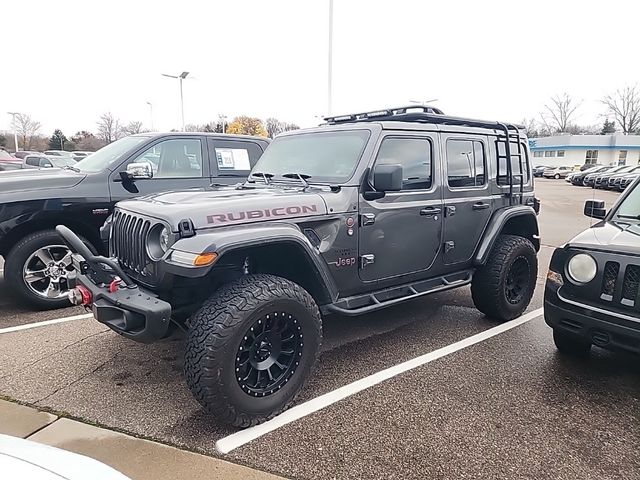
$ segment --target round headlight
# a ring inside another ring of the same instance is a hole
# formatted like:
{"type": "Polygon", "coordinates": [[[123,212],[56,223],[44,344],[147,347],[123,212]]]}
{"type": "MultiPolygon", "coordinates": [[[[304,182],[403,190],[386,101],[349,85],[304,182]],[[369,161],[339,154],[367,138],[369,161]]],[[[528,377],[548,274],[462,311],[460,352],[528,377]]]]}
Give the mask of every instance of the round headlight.
{"type": "Polygon", "coordinates": [[[150,258],[155,261],[160,260],[169,248],[170,238],[170,232],[163,224],[155,224],[149,231],[147,237],[147,252],[150,258]]]}
{"type": "Polygon", "coordinates": [[[569,277],[577,283],[587,283],[593,280],[597,273],[597,263],[589,254],[577,254],[571,258],[567,266],[567,272],[569,277]]]}

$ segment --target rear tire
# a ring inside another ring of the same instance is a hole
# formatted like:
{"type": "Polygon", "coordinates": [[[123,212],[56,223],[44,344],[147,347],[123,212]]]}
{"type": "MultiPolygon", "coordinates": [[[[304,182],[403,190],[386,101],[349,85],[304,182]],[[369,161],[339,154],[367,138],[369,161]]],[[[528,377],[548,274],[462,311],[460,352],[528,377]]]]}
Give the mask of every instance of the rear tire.
{"type": "Polygon", "coordinates": [[[492,249],[486,264],[478,269],[474,275],[471,287],[472,298],[477,309],[489,317],[501,321],[507,321],[519,317],[529,305],[536,285],[538,264],[535,248],[529,240],[522,237],[510,235],[500,235],[492,249]]]}
{"type": "Polygon", "coordinates": [[[269,420],[290,406],[309,375],[318,357],[322,339],[322,324],[319,309],[310,294],[300,286],[288,280],[272,275],[259,274],[246,276],[222,287],[209,298],[192,318],[187,338],[185,357],[185,374],[187,385],[198,402],[210,413],[223,422],[240,427],[248,427],[269,420]]]}
{"type": "MultiPolygon", "coordinates": [[[[63,262],[69,264],[64,270],[61,266],[56,272],[62,275],[48,275],[44,272],[49,266],[44,262],[48,259],[38,260],[37,252],[48,252],[52,263],[62,266],[64,252],[69,250],[60,236],[54,230],[45,230],[28,234],[15,245],[6,256],[4,273],[8,286],[23,304],[43,310],[72,306],[66,295],[68,291],[66,278],[72,270],[68,258],[63,262]],[[38,294],[39,291],[46,292],[48,283],[53,278],[59,287],[58,292],[51,292],[52,297],[48,298],[45,293],[38,294]],[[31,283],[27,283],[29,271],[31,276],[31,283]],[[37,278],[33,280],[35,275],[43,278],[41,280],[37,278]]],[[[97,250],[85,239],[80,237],[94,254],[97,250]]]]}
{"type": "Polygon", "coordinates": [[[579,357],[587,357],[591,349],[591,343],[575,335],[558,329],[553,329],[553,337],[556,347],[561,353],[579,357]]]}

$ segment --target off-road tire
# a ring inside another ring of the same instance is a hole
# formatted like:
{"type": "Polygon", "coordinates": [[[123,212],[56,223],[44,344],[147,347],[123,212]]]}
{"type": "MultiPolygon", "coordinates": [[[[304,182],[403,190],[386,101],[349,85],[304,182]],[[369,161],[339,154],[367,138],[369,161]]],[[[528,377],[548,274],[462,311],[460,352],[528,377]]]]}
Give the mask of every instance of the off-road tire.
{"type": "MultiPolygon", "coordinates": [[[[5,257],[4,276],[8,286],[15,294],[18,301],[28,306],[43,310],[62,308],[71,306],[70,302],[67,298],[55,299],[48,299],[38,296],[29,289],[25,282],[23,275],[23,271],[25,263],[34,252],[41,248],[51,245],[64,245],[63,239],[53,230],[44,230],[28,234],[17,243],[9,252],[5,257]]],[[[82,237],[79,238],[88,246],[93,253],[97,253],[95,247],[88,241],[82,237]]]]}
{"type": "Polygon", "coordinates": [[[189,322],[184,367],[186,382],[193,395],[203,407],[221,421],[239,427],[249,427],[269,420],[289,407],[302,387],[318,358],[322,339],[322,323],[319,309],[310,294],[300,286],[286,279],[271,275],[258,274],[245,276],[217,290],[202,306],[189,322]],[[277,391],[267,396],[255,398],[242,390],[236,377],[235,368],[236,355],[243,338],[256,320],[277,307],[286,309],[295,315],[303,333],[304,345],[298,366],[288,382],[277,391]]]}
{"type": "Polygon", "coordinates": [[[557,349],[564,354],[579,357],[584,357],[588,356],[592,346],[590,342],[568,332],[557,329],[553,329],[553,339],[557,349]]]}
{"type": "Polygon", "coordinates": [[[500,235],[493,246],[486,264],[476,270],[472,281],[471,290],[473,301],[477,309],[490,318],[501,321],[507,321],[519,317],[529,305],[536,285],[538,264],[536,252],[532,243],[526,238],[510,235],[500,235]],[[520,258],[529,265],[526,287],[522,290],[522,300],[514,304],[507,301],[506,286],[507,277],[512,266],[520,258]]]}

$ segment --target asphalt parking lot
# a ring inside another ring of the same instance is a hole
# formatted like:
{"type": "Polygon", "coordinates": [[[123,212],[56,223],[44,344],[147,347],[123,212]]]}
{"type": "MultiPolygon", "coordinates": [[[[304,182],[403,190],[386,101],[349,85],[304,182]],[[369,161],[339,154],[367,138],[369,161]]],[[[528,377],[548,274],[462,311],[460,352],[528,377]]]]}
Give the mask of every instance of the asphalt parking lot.
{"type": "MultiPolygon", "coordinates": [[[[590,359],[582,361],[558,356],[543,318],[538,317],[491,338],[419,366],[275,430],[225,454],[216,451],[216,441],[236,432],[204,415],[181,379],[183,337],[177,336],[155,345],[139,345],[123,339],[90,318],[0,334],[0,395],[125,432],[197,451],[291,478],[417,479],[433,478],[640,479],[640,371],[638,358],[594,349],[590,359]]],[[[473,308],[468,288],[439,294],[359,318],[329,317],[325,319],[325,343],[318,367],[296,404],[300,404],[380,371],[497,327],[473,308]]],[[[542,305],[542,291],[551,252],[587,226],[591,220],[581,214],[584,200],[597,196],[611,205],[619,194],[573,187],[562,181],[538,180],[535,188],[543,203],[540,218],[542,241],[538,287],[529,311],[536,312],[542,305]]],[[[82,314],[84,310],[73,308],[51,312],[32,312],[13,303],[0,276],[0,329],[82,314]]]]}

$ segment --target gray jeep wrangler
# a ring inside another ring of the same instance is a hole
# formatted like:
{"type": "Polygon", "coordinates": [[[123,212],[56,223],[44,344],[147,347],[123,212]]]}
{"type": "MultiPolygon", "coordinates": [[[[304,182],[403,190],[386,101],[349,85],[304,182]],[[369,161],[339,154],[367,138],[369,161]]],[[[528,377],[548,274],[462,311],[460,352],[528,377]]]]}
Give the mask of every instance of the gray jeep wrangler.
{"type": "Polygon", "coordinates": [[[529,304],[536,283],[539,242],[537,218],[539,203],[535,197],[526,136],[515,125],[450,117],[433,108],[412,106],[329,118],[318,128],[289,132],[276,138],[255,166],[248,180],[240,184],[158,194],[118,203],[110,224],[110,258],[93,255],[73,233],[61,225],[58,230],[73,252],[78,284],[70,293],[71,301],[91,307],[96,319],[129,339],[151,343],[168,335],[175,326],[187,331],[185,377],[192,394],[207,410],[225,422],[244,427],[268,420],[290,405],[314,366],[322,343],[322,316],[327,314],[360,315],[432,293],[470,284],[474,304],[487,316],[502,322],[520,316],[529,304]]]}

